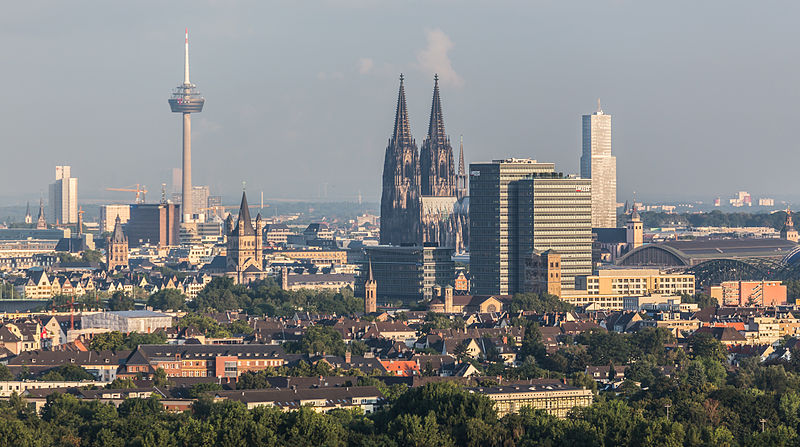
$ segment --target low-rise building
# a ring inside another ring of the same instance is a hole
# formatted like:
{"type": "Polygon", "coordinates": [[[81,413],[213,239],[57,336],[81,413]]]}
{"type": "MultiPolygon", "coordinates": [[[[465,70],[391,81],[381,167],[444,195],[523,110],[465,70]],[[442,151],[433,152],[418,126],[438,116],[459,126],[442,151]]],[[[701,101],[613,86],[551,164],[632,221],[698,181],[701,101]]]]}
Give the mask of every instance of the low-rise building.
{"type": "Polygon", "coordinates": [[[506,386],[470,388],[470,392],[483,394],[493,401],[498,416],[502,417],[510,413],[517,413],[524,407],[528,407],[543,410],[549,414],[564,419],[574,407],[587,407],[591,405],[594,397],[591,390],[566,385],[560,382],[546,381],[537,381],[531,384],[511,385],[506,386]]]}
{"type": "Polygon", "coordinates": [[[136,332],[143,333],[151,333],[159,329],[168,328],[172,326],[172,317],[162,313],[144,310],[135,310],[133,311],[119,311],[101,312],[81,317],[81,325],[83,329],[101,328],[124,333],[136,332]]]}

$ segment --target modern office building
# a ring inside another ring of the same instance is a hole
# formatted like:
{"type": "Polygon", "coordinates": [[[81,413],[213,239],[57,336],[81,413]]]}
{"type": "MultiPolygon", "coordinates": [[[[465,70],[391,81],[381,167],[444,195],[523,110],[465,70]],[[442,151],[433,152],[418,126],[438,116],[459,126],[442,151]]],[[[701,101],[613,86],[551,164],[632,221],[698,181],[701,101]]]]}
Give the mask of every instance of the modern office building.
{"type": "Polygon", "coordinates": [[[596,275],[579,276],[576,281],[576,289],[583,290],[590,295],[617,295],[640,296],[653,294],[668,295],[695,295],[695,277],[691,274],[680,274],[666,273],[656,269],[604,269],[598,271],[596,275]]]}
{"type": "Polygon", "coordinates": [[[432,298],[435,286],[445,287],[453,283],[455,276],[455,264],[452,257],[454,251],[453,247],[415,246],[408,247],[388,246],[365,247],[366,253],[365,257],[366,261],[362,266],[360,275],[356,282],[356,294],[364,297],[364,287],[371,264],[373,279],[377,284],[377,301],[382,303],[393,302],[399,300],[405,303],[414,303],[420,300],[432,298]]]}
{"type": "Polygon", "coordinates": [[[592,227],[597,228],[617,228],[616,207],[616,159],[611,152],[612,146],[611,142],[612,122],[611,115],[605,114],[601,108],[598,99],[598,108],[596,112],[582,117],[582,139],[581,176],[592,180],[592,227]]]}
{"type": "Polygon", "coordinates": [[[470,164],[470,270],[474,286],[473,294],[482,295],[500,294],[505,295],[523,291],[525,279],[525,262],[535,251],[540,253],[550,249],[560,254],[562,266],[562,289],[573,289],[575,275],[591,273],[591,188],[589,180],[564,176],[555,172],[554,163],[540,163],[534,160],[512,159],[470,164]]]}
{"type": "Polygon", "coordinates": [[[156,245],[160,247],[179,245],[180,213],[179,205],[173,204],[135,204],[130,206],[130,219],[126,227],[130,247],[138,247],[144,244],[156,245]]]}
{"type": "Polygon", "coordinates": [[[113,231],[115,226],[116,218],[119,217],[121,224],[126,225],[130,217],[130,205],[124,204],[111,204],[107,205],[102,205],[100,209],[100,219],[101,221],[100,226],[101,232],[107,232],[109,233],[113,231]]]}
{"type": "Polygon", "coordinates": [[[55,181],[49,187],[49,202],[51,209],[52,220],[57,224],[73,224],[78,222],[78,199],[77,195],[78,183],[78,179],[71,176],[71,166],[56,166],[55,181]]]}

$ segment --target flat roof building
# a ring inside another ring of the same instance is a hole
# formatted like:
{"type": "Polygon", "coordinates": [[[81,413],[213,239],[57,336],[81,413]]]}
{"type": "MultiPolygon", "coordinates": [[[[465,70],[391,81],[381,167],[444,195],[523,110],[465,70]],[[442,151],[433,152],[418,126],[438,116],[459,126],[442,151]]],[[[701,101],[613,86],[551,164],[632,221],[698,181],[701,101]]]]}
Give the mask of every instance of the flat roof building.
{"type": "Polygon", "coordinates": [[[452,258],[454,249],[449,247],[393,246],[383,246],[365,247],[367,263],[363,265],[360,276],[356,281],[357,293],[363,296],[369,260],[371,260],[373,276],[377,284],[377,298],[379,302],[399,300],[407,303],[432,298],[435,286],[445,287],[453,283],[455,276],[455,264],[452,258]]]}
{"type": "Polygon", "coordinates": [[[575,276],[591,274],[592,229],[591,224],[591,180],[569,177],[556,172],[553,163],[540,163],[534,160],[512,158],[484,163],[470,164],[470,272],[473,278],[474,294],[487,295],[499,294],[506,295],[523,291],[525,287],[525,263],[532,253],[553,250],[560,254],[562,265],[562,289],[573,289],[575,276]]]}

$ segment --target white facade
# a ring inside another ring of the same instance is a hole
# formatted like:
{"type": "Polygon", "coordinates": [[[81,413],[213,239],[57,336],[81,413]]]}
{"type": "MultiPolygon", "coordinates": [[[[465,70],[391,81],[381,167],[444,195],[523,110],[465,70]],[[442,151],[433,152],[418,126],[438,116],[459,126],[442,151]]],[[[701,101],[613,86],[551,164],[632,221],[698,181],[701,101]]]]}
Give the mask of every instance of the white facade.
{"type": "Polygon", "coordinates": [[[51,214],[55,223],[64,224],[78,223],[78,200],[77,195],[78,183],[78,179],[71,177],[71,166],[56,166],[56,181],[49,186],[49,202],[51,209],[51,214]]]}
{"type": "Polygon", "coordinates": [[[96,328],[125,333],[135,332],[144,333],[151,333],[159,329],[172,327],[172,317],[165,314],[149,311],[113,311],[111,312],[101,312],[82,316],[81,321],[81,325],[83,329],[91,329],[96,328]]]}
{"type": "Polygon", "coordinates": [[[101,206],[101,232],[113,232],[116,218],[119,217],[122,225],[126,224],[130,218],[130,205],[112,204],[101,206]]]}
{"type": "Polygon", "coordinates": [[[611,134],[612,130],[611,121],[611,115],[605,114],[598,106],[598,111],[591,115],[583,115],[582,120],[582,140],[581,177],[592,179],[592,228],[617,228],[616,204],[616,158],[612,155],[611,134]]]}

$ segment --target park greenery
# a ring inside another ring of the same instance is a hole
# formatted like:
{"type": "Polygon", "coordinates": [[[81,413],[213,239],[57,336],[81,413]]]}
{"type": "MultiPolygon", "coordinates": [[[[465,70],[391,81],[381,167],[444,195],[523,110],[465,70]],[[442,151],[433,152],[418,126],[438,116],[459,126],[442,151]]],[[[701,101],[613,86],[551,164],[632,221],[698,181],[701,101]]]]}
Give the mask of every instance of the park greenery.
{"type": "Polygon", "coordinates": [[[108,350],[112,351],[129,350],[135,350],[139,345],[146,344],[162,344],[166,342],[166,336],[161,330],[153,333],[143,333],[133,332],[126,334],[116,331],[110,332],[95,334],[89,344],[88,348],[97,351],[108,350]]]}
{"type": "MultiPolygon", "coordinates": [[[[167,413],[156,398],[124,400],[117,409],[112,404],[80,400],[69,394],[53,394],[39,416],[16,394],[0,404],[0,445],[29,446],[43,445],[112,446],[240,446],[257,445],[272,446],[295,445],[335,446],[536,446],[796,446],[800,427],[800,375],[794,363],[764,365],[747,361],[736,371],[726,369],[717,357],[718,350],[711,341],[704,339],[673,374],[665,375],[647,359],[625,373],[632,377],[614,391],[601,393],[590,407],[573,410],[566,419],[558,419],[538,410],[527,409],[499,418],[487,396],[465,390],[455,383],[433,383],[410,389],[400,385],[387,388],[375,377],[360,377],[354,386],[384,386],[387,404],[383,410],[368,415],[356,410],[336,410],[324,415],[306,407],[288,413],[268,406],[248,410],[242,402],[212,400],[218,384],[193,385],[185,393],[198,398],[189,412],[167,413]]],[[[264,386],[244,376],[242,385],[264,386]]]]}
{"type": "Polygon", "coordinates": [[[363,312],[364,305],[362,299],[354,297],[352,291],[347,289],[340,292],[304,290],[294,291],[283,290],[274,280],[270,279],[253,282],[247,286],[234,284],[232,278],[216,277],[202,290],[194,300],[187,303],[191,310],[199,312],[236,310],[240,309],[252,314],[274,316],[291,316],[300,311],[305,311],[313,313],[324,313],[351,314],[357,312],[363,312]]]}

